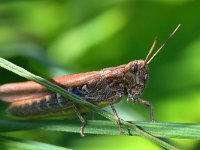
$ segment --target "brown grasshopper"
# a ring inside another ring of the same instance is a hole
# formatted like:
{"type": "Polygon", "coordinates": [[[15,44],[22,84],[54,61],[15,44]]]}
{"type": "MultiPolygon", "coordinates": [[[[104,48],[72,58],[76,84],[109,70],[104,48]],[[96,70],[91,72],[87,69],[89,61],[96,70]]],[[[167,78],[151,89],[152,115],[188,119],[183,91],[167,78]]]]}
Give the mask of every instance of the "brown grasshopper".
{"type": "MultiPolygon", "coordinates": [[[[150,58],[150,56],[155,47],[157,41],[157,37],[156,37],[150,50],[145,59],[146,60],[138,60],[132,61],[127,64],[122,65],[115,67],[106,68],[99,71],[95,71],[52,78],[50,81],[62,87],[75,95],[79,96],[83,99],[101,107],[105,106],[110,105],[116,118],[116,121],[119,126],[121,133],[122,131],[121,123],[113,104],[121,100],[123,95],[127,95],[129,100],[135,103],[139,103],[147,106],[150,110],[150,115],[151,121],[155,121],[153,108],[149,101],[146,101],[140,98],[139,98],[143,91],[146,85],[148,79],[149,71],[148,66],[151,61],[157,54],[166,44],[180,27],[180,23],[166,40],[150,58]]],[[[27,81],[29,82],[13,83],[7,84],[0,86],[0,98],[5,101],[10,103],[8,110],[13,116],[29,118],[36,118],[53,116],[66,115],[76,113],[81,120],[82,124],[80,131],[81,135],[84,135],[83,131],[86,124],[86,120],[82,117],[81,113],[87,112],[87,109],[76,104],[65,98],[59,94],[51,91],[39,84],[32,81],[27,81]]]]}

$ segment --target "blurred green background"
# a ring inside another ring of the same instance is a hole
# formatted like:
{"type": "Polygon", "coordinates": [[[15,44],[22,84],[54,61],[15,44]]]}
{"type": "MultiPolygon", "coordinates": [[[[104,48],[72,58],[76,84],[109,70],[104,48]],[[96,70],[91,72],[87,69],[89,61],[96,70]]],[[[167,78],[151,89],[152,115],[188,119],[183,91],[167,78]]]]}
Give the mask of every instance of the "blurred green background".
{"type": "MultiPolygon", "coordinates": [[[[163,50],[156,57],[149,66],[150,70],[150,78],[142,98],[151,101],[155,110],[155,116],[158,121],[163,122],[200,123],[200,27],[200,1],[196,0],[144,0],[140,1],[122,0],[65,0],[46,0],[28,1],[14,0],[13,1],[0,1],[0,56],[11,61],[16,64],[25,68],[34,73],[46,78],[73,73],[85,72],[102,69],[102,68],[124,64],[136,59],[144,59],[148,52],[155,36],[158,36],[158,45],[162,44],[176,26],[180,23],[182,24],[181,28],[163,50]]],[[[139,150],[146,149],[160,149],[158,146],[140,137],[114,136],[101,136],[87,135],[83,139],[77,134],[72,134],[49,132],[29,132],[21,132],[9,133],[9,135],[53,144],[74,149],[122,149],[127,150],[135,148],[139,150]]],[[[149,112],[145,107],[133,104],[127,103],[125,99],[116,105],[117,111],[120,117],[126,120],[137,121],[149,121],[149,112]]],[[[200,142],[196,140],[178,139],[171,139],[170,142],[184,149],[200,149],[200,142]]],[[[0,84],[11,82],[25,81],[26,80],[12,73],[0,68],[0,84]]],[[[1,103],[1,115],[6,110],[1,103]]]]}

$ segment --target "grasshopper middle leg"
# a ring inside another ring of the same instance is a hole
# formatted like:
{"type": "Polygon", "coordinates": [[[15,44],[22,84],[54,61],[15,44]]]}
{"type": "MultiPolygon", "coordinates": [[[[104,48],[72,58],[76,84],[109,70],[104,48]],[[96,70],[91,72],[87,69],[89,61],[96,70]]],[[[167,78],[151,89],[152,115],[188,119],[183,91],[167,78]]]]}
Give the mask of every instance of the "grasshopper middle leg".
{"type": "Polygon", "coordinates": [[[76,108],[75,104],[73,104],[73,108],[75,112],[79,118],[82,123],[82,125],[80,129],[80,132],[81,136],[84,136],[84,129],[87,123],[87,122],[81,114],[77,107],[76,108]]]}
{"type": "Polygon", "coordinates": [[[110,105],[114,114],[116,121],[119,127],[120,133],[121,134],[125,133],[124,132],[123,128],[122,128],[120,119],[115,109],[115,108],[111,102],[110,105]]]}

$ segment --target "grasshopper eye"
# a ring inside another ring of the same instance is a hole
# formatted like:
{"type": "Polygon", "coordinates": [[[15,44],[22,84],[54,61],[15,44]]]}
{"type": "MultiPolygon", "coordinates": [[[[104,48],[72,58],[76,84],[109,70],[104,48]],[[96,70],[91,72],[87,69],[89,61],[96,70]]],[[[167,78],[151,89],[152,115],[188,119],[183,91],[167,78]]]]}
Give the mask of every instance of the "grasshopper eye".
{"type": "Polygon", "coordinates": [[[136,74],[138,71],[138,65],[135,65],[133,69],[133,73],[136,74]]]}

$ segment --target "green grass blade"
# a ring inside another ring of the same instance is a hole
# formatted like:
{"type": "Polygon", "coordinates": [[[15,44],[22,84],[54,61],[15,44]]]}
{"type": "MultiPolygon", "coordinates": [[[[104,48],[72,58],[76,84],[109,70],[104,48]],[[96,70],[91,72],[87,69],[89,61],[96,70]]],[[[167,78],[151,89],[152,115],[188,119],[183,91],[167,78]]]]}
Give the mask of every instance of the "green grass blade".
{"type": "MultiPolygon", "coordinates": [[[[0,120],[0,132],[16,131],[25,130],[34,130],[32,129],[40,130],[57,131],[62,132],[66,132],[79,133],[80,127],[80,123],[79,121],[71,120],[50,120],[28,121],[24,121],[4,120],[0,120]]],[[[200,124],[172,123],[160,123],[138,122],[134,122],[136,125],[141,127],[146,131],[160,138],[178,138],[185,139],[183,138],[192,139],[200,139],[200,124]]],[[[85,128],[85,133],[92,134],[120,135],[118,128],[114,122],[102,120],[88,120],[88,124],[85,128]]],[[[133,131],[128,132],[126,129],[125,134],[128,135],[137,135],[139,134],[133,131]]]]}
{"type": "MultiPolygon", "coordinates": [[[[86,107],[99,114],[113,121],[115,121],[115,117],[110,113],[84,100],[77,96],[70,93],[64,89],[46,80],[45,79],[35,75],[20,67],[2,58],[0,58],[0,65],[1,67],[6,69],[27,79],[30,80],[34,81],[40,84],[57,93],[58,93],[74,102],[79,104],[82,106],[86,107]]],[[[160,139],[145,131],[140,127],[132,123],[127,122],[121,119],[121,122],[123,126],[132,130],[137,133],[139,135],[151,140],[154,142],[167,149],[177,149],[177,148],[160,139]]]]}
{"type": "Polygon", "coordinates": [[[32,150],[48,150],[46,149],[51,150],[70,150],[67,148],[61,147],[48,144],[34,141],[22,139],[0,135],[1,150],[2,149],[16,149],[23,150],[21,149],[25,150],[23,149],[32,150]]]}

